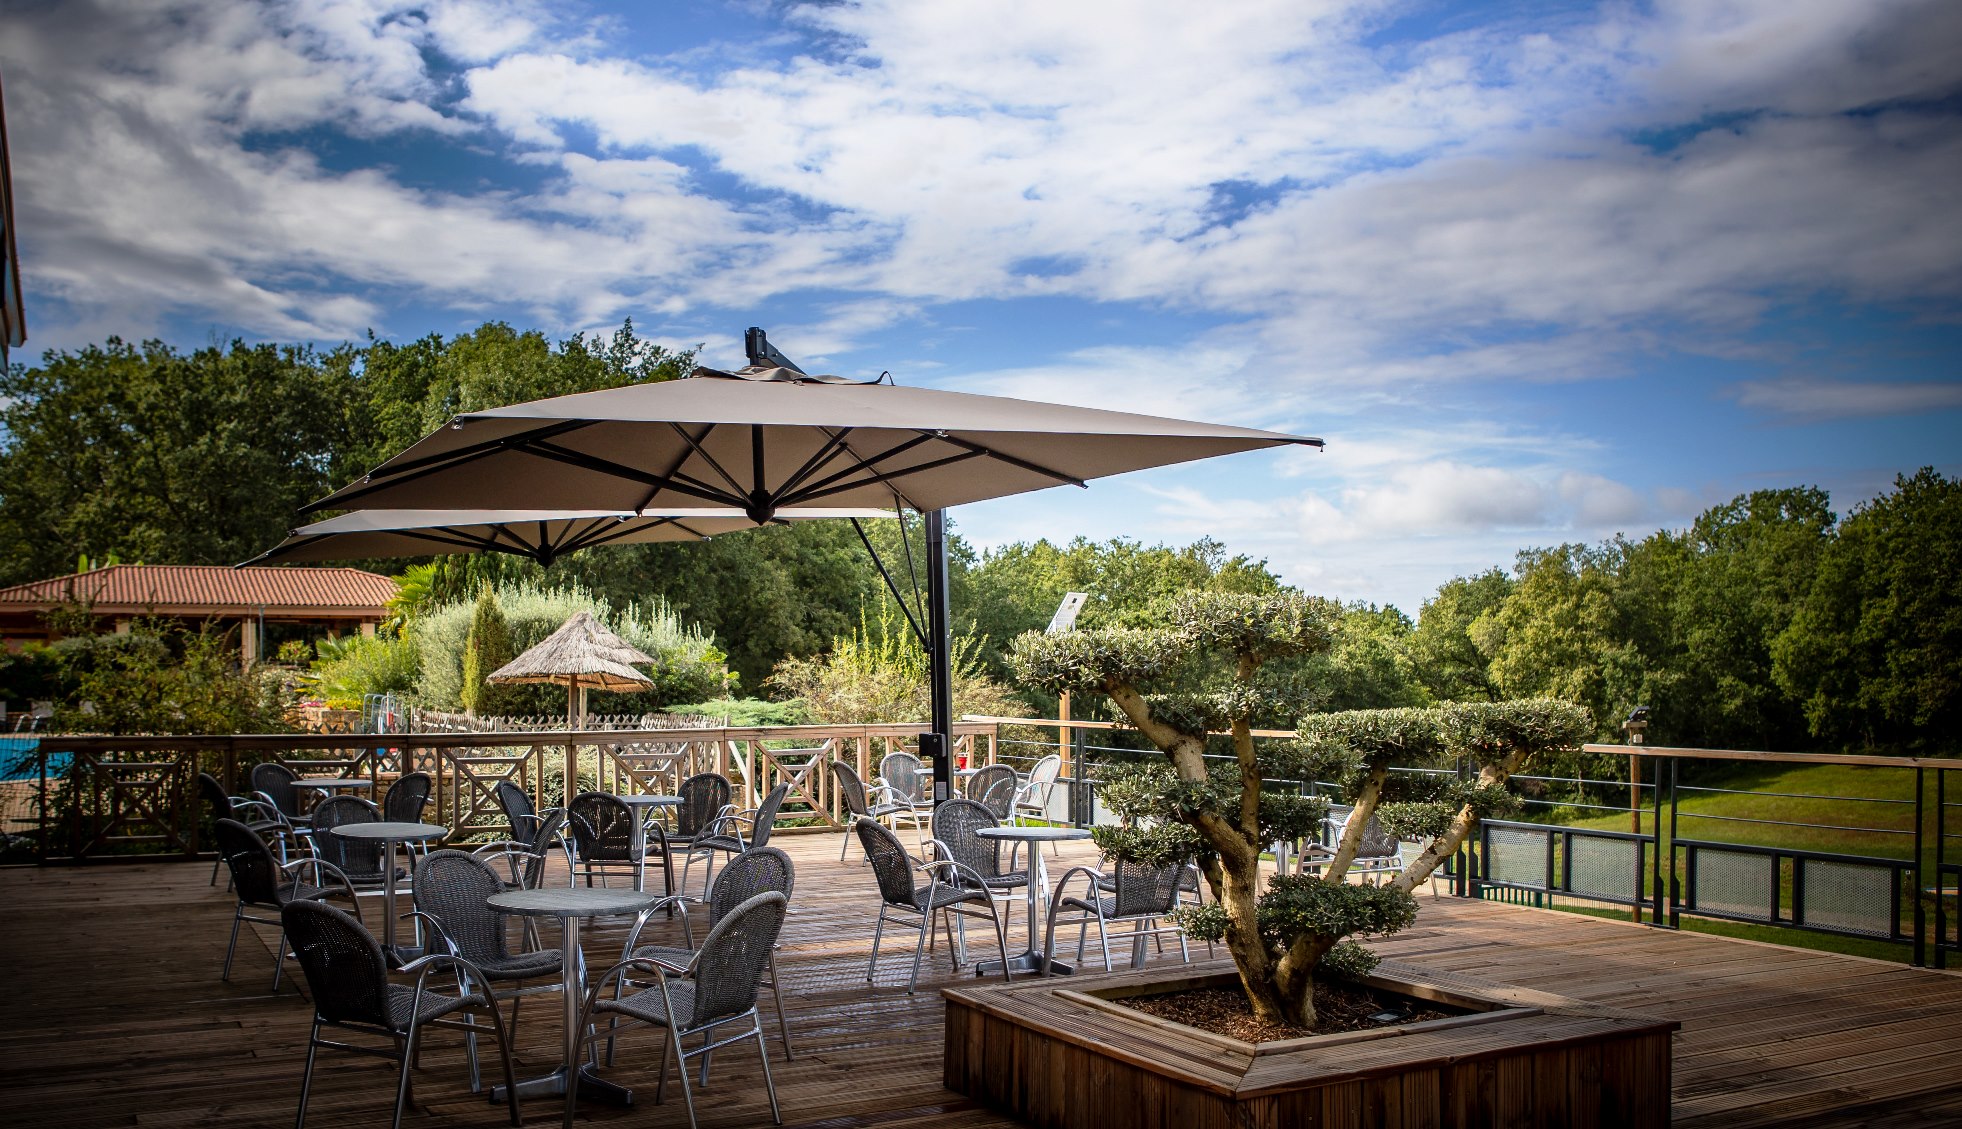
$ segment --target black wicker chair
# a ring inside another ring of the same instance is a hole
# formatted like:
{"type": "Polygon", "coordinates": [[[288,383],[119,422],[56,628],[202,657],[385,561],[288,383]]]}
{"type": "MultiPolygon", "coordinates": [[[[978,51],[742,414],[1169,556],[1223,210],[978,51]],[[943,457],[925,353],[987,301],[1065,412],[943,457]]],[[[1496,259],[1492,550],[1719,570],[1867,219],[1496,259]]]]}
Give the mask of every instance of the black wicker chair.
{"type": "MultiPolygon", "coordinates": [[[[244,824],[256,834],[278,843],[281,860],[286,858],[286,823],[269,803],[259,799],[229,795],[217,778],[208,773],[199,772],[196,777],[199,791],[208,808],[211,820],[228,819],[244,824]]],[[[215,851],[214,864],[209,884],[213,886],[224,859],[223,851],[215,851]]]]}
{"type": "MultiPolygon", "coordinates": [[[[312,843],[316,854],[341,870],[356,887],[370,888],[382,886],[388,877],[383,868],[385,862],[392,866],[393,860],[383,858],[383,844],[375,840],[351,838],[335,834],[335,829],[352,824],[383,822],[382,813],[372,802],[353,796],[333,796],[323,800],[314,808],[312,843]]],[[[394,876],[398,879],[408,876],[406,871],[396,866],[394,876]]]]}
{"type": "Polygon", "coordinates": [[[718,773],[708,772],[691,776],[682,781],[676,791],[682,802],[673,809],[674,827],[666,836],[670,847],[687,849],[697,837],[707,833],[716,820],[730,812],[733,787],[727,778],[718,773]]]}
{"type": "MultiPolygon", "coordinates": [[[[982,886],[999,902],[1011,908],[1013,903],[1025,900],[1012,892],[1027,889],[1031,877],[1026,870],[1009,870],[1002,862],[1002,841],[982,838],[976,832],[983,828],[999,826],[1001,821],[983,805],[972,800],[960,799],[947,801],[934,809],[931,825],[936,858],[952,859],[961,864],[964,873],[970,871],[979,878],[982,886]]],[[[1012,914],[1002,911],[1004,929],[1012,914]]]]}
{"type": "MultiPolygon", "coordinates": [[[[352,905],[356,896],[354,887],[338,869],[320,859],[308,857],[285,864],[275,858],[269,845],[248,825],[224,817],[214,821],[214,839],[223,862],[228,866],[236,896],[235,913],[221,979],[228,982],[243,922],[280,926],[279,916],[255,916],[250,910],[271,910],[276,914],[293,901],[312,901],[344,893],[352,905]],[[301,875],[311,870],[313,882],[303,881],[301,875]]],[[[287,947],[283,931],[275,944],[274,992],[280,987],[287,947]]]]}
{"type": "Polygon", "coordinates": [[[789,789],[788,783],[779,783],[764,799],[757,809],[727,813],[717,818],[692,839],[684,866],[681,888],[684,893],[688,887],[688,876],[696,857],[707,859],[704,884],[705,897],[712,883],[715,859],[719,855],[735,855],[754,848],[766,846],[773,830],[776,818],[789,789]],[[746,824],[749,835],[743,834],[746,824]]]}
{"type": "Polygon", "coordinates": [[[481,991],[467,985],[482,985],[486,978],[464,958],[438,953],[418,958],[399,971],[417,976],[413,986],[389,982],[389,967],[379,943],[358,920],[331,906],[304,902],[289,904],[281,913],[315,1006],[295,1128],[303,1129],[317,1053],[323,1046],[399,1060],[399,1075],[392,1125],[399,1129],[410,1092],[411,1073],[424,1029],[435,1025],[469,1032],[472,1077],[476,1074],[474,1037],[483,1027],[445,1017],[487,1011],[499,1045],[512,1125],[520,1124],[516,1083],[512,1068],[508,1034],[494,1003],[481,991]],[[388,1049],[322,1039],[323,1026],[380,1037],[393,1045],[388,1049]],[[442,969],[457,973],[457,995],[448,995],[428,989],[429,976],[442,969]]]}
{"type": "MultiPolygon", "coordinates": [[[[511,951],[505,916],[487,906],[488,898],[507,889],[502,879],[487,862],[461,850],[448,849],[431,852],[416,864],[413,885],[416,918],[429,929],[430,949],[465,959],[480,972],[492,998],[512,1000],[509,1027],[515,1038],[521,997],[563,990],[563,957],[558,950],[511,951]],[[550,978],[550,982],[523,988],[522,981],[550,978]]],[[[473,1093],[481,1087],[473,1057],[471,1083],[473,1093]]]]}
{"type": "MultiPolygon", "coordinates": [[[[568,825],[574,841],[576,862],[590,888],[597,873],[604,883],[605,874],[624,869],[631,873],[635,890],[643,890],[647,855],[644,827],[636,812],[616,796],[600,792],[586,792],[574,797],[568,813],[568,825]]],[[[665,892],[672,893],[671,878],[665,892]]]]}
{"type": "Polygon", "coordinates": [[[1105,971],[1112,971],[1108,926],[1129,922],[1135,927],[1130,935],[1135,947],[1148,937],[1177,934],[1183,963],[1191,961],[1185,934],[1176,925],[1167,923],[1168,915],[1177,907],[1187,867],[1182,860],[1158,867],[1119,858],[1107,874],[1090,867],[1074,867],[1055,885],[1056,895],[1050,907],[1045,944],[1045,968],[1053,955],[1058,918],[1066,912],[1073,916],[1061,921],[1080,925],[1076,960],[1082,962],[1088,925],[1093,921],[1098,925],[1105,971]],[[1069,882],[1079,875],[1087,880],[1082,896],[1067,896],[1069,882]]]}
{"type": "Polygon", "coordinates": [[[902,814],[914,819],[917,827],[917,817],[910,805],[885,802],[874,802],[868,797],[867,788],[855,769],[842,761],[834,759],[827,763],[838,795],[846,811],[846,836],[841,844],[840,861],[843,862],[852,837],[848,832],[861,820],[881,821],[902,814]]]}
{"type": "Polygon", "coordinates": [[[542,817],[535,809],[530,798],[521,786],[510,780],[502,780],[494,787],[494,797],[510,825],[510,840],[529,846],[537,834],[542,817]]]}
{"type": "Polygon", "coordinates": [[[429,804],[433,788],[433,780],[429,773],[417,771],[400,776],[388,789],[381,804],[385,819],[394,822],[422,822],[424,809],[429,804]]]}
{"type": "MultiPolygon", "coordinates": [[[[710,931],[734,908],[759,893],[774,890],[789,898],[794,890],[794,869],[788,855],[776,847],[756,846],[731,858],[714,882],[708,896],[706,926],[710,931]]],[[[677,896],[666,900],[681,909],[685,947],[655,945],[637,946],[639,935],[654,912],[664,906],[660,902],[641,913],[630,932],[623,950],[628,957],[655,961],[675,976],[685,973],[696,955],[692,921],[685,898],[677,896]]],[[[769,978],[765,985],[772,989],[781,1039],[787,1059],[794,1058],[788,1033],[779,980],[772,952],[769,962],[769,978]]]]}
{"type": "Polygon", "coordinates": [[[270,805],[288,825],[290,835],[301,836],[310,831],[310,816],[299,812],[299,790],[293,786],[298,777],[292,770],[277,762],[266,762],[252,767],[249,779],[256,796],[270,805]]]}
{"type": "MultiPolygon", "coordinates": [[[[895,817],[904,814],[910,817],[917,833],[925,833],[926,818],[934,807],[930,793],[930,779],[920,759],[911,753],[893,752],[880,759],[879,779],[887,791],[887,801],[905,810],[894,813],[895,817]]],[[[926,847],[923,841],[920,848],[925,851],[926,847]]]]}
{"type": "MultiPolygon", "coordinates": [[[[705,1086],[711,1051],[753,1037],[757,1043],[774,1123],[782,1124],[758,1008],[761,983],[786,913],[787,899],[781,892],[765,891],[741,903],[722,916],[692,960],[687,979],[674,976],[657,961],[631,957],[605,972],[588,992],[579,1025],[585,1040],[612,1039],[622,1031],[649,1024],[667,1029],[655,1102],[663,1100],[669,1053],[676,1057],[692,1129],[697,1125],[687,1059],[702,1057],[702,1082],[705,1086]],[[605,988],[631,970],[654,976],[654,986],[629,995],[605,998],[605,988]],[[718,1035],[717,1028],[747,1020],[747,1027],[729,1035],[718,1035]],[[701,1035],[701,1045],[691,1050],[682,1045],[683,1039],[701,1035]],[[604,1017],[605,1027],[587,1030],[604,1017]]],[[[564,1124],[569,1129],[573,1124],[579,1072],[568,1074],[564,1124]]]]}
{"type": "MultiPolygon", "coordinates": [[[[854,827],[873,868],[881,894],[881,905],[866,979],[873,982],[884,927],[894,914],[904,915],[895,923],[918,928],[919,938],[907,989],[910,994],[916,989],[920,964],[936,917],[945,919],[948,914],[979,917],[985,914],[994,926],[1002,960],[1004,980],[1009,978],[1005,928],[981,876],[951,858],[922,864],[914,861],[892,831],[869,819],[859,821],[854,827]],[[928,874],[929,882],[923,891],[917,884],[916,873],[928,874]]],[[[951,951],[950,956],[958,969],[961,954],[951,951]]]]}
{"type": "Polygon", "coordinates": [[[965,798],[981,804],[999,821],[1007,820],[1020,782],[1014,768],[998,764],[981,768],[966,779],[964,792],[965,798]]]}

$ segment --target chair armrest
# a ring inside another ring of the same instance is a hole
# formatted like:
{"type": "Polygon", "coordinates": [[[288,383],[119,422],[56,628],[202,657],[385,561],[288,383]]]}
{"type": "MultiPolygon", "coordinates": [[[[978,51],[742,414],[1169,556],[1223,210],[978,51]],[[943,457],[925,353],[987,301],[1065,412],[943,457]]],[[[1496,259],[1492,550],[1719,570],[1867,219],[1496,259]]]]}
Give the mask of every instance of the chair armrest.
{"type": "Polygon", "coordinates": [[[316,873],[315,885],[325,890],[326,883],[318,879],[329,872],[347,893],[354,908],[357,919],[361,919],[359,899],[350,879],[343,870],[318,855],[310,855],[280,865],[281,870],[291,874],[295,881],[300,881],[299,872],[311,867],[316,873]]]}
{"type": "Polygon", "coordinates": [[[622,948],[623,954],[630,955],[638,944],[641,931],[656,912],[672,906],[680,909],[685,933],[692,949],[692,933],[688,925],[688,903],[694,899],[684,894],[676,894],[660,898],[638,913],[622,948]]]}
{"type": "Polygon", "coordinates": [[[425,911],[419,910],[412,910],[406,917],[422,921],[426,924],[436,938],[440,940],[451,956],[462,957],[461,950],[443,927],[439,919],[425,911]]]}

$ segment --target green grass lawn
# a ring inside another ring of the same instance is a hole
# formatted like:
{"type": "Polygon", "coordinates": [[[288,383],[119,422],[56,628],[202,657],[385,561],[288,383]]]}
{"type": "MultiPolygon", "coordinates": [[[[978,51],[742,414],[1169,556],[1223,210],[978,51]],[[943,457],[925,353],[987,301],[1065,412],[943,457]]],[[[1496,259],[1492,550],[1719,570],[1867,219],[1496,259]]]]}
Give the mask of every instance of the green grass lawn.
{"type": "MultiPolygon", "coordinates": [[[[1914,771],[1846,765],[1706,765],[1686,766],[1680,779],[1676,834],[1684,839],[1903,860],[1912,859],[1914,847],[1914,771]]],[[[1684,916],[1680,925],[1687,930],[1900,961],[1911,959],[1910,945],[1819,932],[1684,916]]],[[[1581,829],[1627,832],[1636,829],[1629,814],[1571,807],[1549,808],[1534,805],[1523,818],[1581,829]]],[[[1599,905],[1564,901],[1557,908],[1609,917],[1626,917],[1628,911],[1599,905]]],[[[1650,832],[1654,819],[1652,791],[1643,788],[1639,830],[1650,832]]],[[[1923,849],[1926,882],[1933,883],[1933,822],[1923,849]]],[[[1781,866],[1782,903],[1789,913],[1791,894],[1791,866],[1781,866]]],[[[1669,809],[1665,802],[1660,832],[1665,859],[1670,857],[1669,809]]],[[[1903,896],[1902,931],[1911,928],[1912,901],[1903,896]]]]}

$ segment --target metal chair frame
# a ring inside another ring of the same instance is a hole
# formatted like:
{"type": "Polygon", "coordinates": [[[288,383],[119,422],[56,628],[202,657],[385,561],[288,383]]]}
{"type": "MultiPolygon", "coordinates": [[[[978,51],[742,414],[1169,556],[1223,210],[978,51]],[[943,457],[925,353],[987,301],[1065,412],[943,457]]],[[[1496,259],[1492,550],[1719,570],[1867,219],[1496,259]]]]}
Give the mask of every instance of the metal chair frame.
{"type": "MultiPolygon", "coordinates": [[[[199,788],[211,810],[211,819],[231,819],[242,824],[263,838],[268,830],[276,834],[282,863],[287,861],[286,823],[276,808],[263,799],[229,794],[221,782],[209,773],[200,772],[197,777],[199,788]]],[[[209,885],[214,885],[224,860],[222,851],[214,851],[214,863],[209,885]]]]}
{"type": "MultiPolygon", "coordinates": [[[[483,988],[492,1000],[511,1000],[511,1012],[508,1029],[514,1039],[517,1031],[520,1001],[525,996],[564,992],[563,968],[555,962],[547,971],[523,973],[501,970],[494,964],[507,958],[509,952],[467,953],[455,935],[466,925],[483,923],[460,922],[453,912],[447,925],[442,914],[423,907],[437,898],[424,896],[424,881],[432,866],[451,864],[454,858],[468,859],[482,867],[484,880],[501,888],[503,881],[489,864],[474,854],[453,850],[432,851],[417,864],[413,891],[416,907],[410,915],[428,929],[431,940],[426,947],[437,948],[465,961],[481,975],[483,988]],[[527,987],[497,989],[497,981],[521,981],[549,975],[551,982],[527,987]]],[[[470,1082],[472,1093],[482,1090],[475,1054],[475,1034],[468,1036],[470,1055],[470,1082]]],[[[465,912],[480,912],[492,918],[504,917],[485,905],[477,905],[465,912]]],[[[525,935],[531,951],[538,951],[535,931],[528,928],[525,935]]],[[[496,922],[498,948],[505,944],[502,921],[496,922]]],[[[530,926],[534,919],[525,917],[525,925],[530,926]]]]}
{"type": "Polygon", "coordinates": [[[791,785],[783,781],[770,791],[757,808],[738,811],[726,809],[694,836],[688,847],[680,887],[683,892],[687,890],[692,863],[698,856],[707,859],[703,892],[706,898],[712,884],[716,856],[720,853],[734,856],[751,849],[767,845],[778,814],[791,785]],[[744,824],[749,828],[749,837],[745,839],[744,824]]]}
{"type": "MultiPolygon", "coordinates": [[[[465,988],[469,976],[482,980],[482,973],[463,958],[445,954],[429,954],[403,965],[398,972],[416,975],[412,1008],[407,1025],[398,1030],[388,1025],[359,1021],[325,1019],[316,1004],[294,1129],[303,1129],[318,1049],[325,1047],[399,1061],[399,1075],[391,1129],[400,1129],[404,1108],[410,1097],[412,1067],[419,1057],[422,1029],[433,1026],[467,1031],[469,1059],[474,1091],[477,1072],[475,1033],[484,1029],[474,1024],[440,1018],[422,1019],[421,1009],[425,994],[430,974],[447,968],[457,975],[458,998],[465,1001],[464,1012],[479,1004],[489,1012],[499,1044],[511,1124],[521,1125],[516,1082],[510,1055],[510,1037],[494,1002],[465,988]],[[321,1038],[322,1026],[385,1038],[394,1043],[393,1051],[321,1038]]],[[[303,956],[300,963],[317,1002],[324,993],[314,982],[314,974],[303,956]]],[[[357,918],[347,920],[376,947],[375,959],[381,962],[380,946],[357,918]]],[[[282,912],[283,918],[295,911],[305,915],[314,907],[297,904],[282,912]]],[[[328,905],[318,909],[348,917],[328,905]]],[[[380,987],[388,987],[385,972],[380,987]]]]}
{"type": "MultiPolygon", "coordinates": [[[[700,1084],[706,1087],[711,1052],[753,1038],[757,1045],[775,1124],[782,1124],[781,1111],[770,1070],[759,1008],[762,967],[757,968],[758,980],[748,988],[748,1009],[710,1018],[692,1026],[684,1026],[676,1010],[672,982],[682,978],[657,960],[630,957],[608,969],[588,991],[579,1024],[585,1046],[604,1038],[610,1042],[623,1032],[645,1026],[660,1026],[666,1032],[655,1101],[663,1101],[669,1055],[676,1056],[691,1128],[698,1126],[689,1077],[688,1058],[701,1058],[700,1084]],[[622,978],[629,969],[653,974],[655,987],[638,994],[634,999],[658,991],[665,1019],[650,1020],[631,1014],[622,1004],[622,978]],[[747,1028],[718,1038],[715,1029],[747,1019],[747,1028]],[[703,1044],[691,1051],[682,1045],[683,1038],[702,1035],[703,1044]],[[612,1015],[605,1029],[596,1028],[595,1021],[602,1011],[612,1015]],[[613,1000],[600,998],[609,980],[616,984],[613,1000]]],[[[725,915],[710,933],[689,969],[690,975],[726,942],[722,939],[746,926],[750,914],[775,913],[775,924],[763,940],[766,951],[774,948],[788,900],[781,892],[769,891],[751,897],[725,915]]],[[[580,1072],[568,1072],[564,1126],[572,1127],[580,1072]]],[[[691,1004],[698,998],[691,992],[691,1004]]]]}
{"type": "MultiPolygon", "coordinates": [[[[1146,907],[1126,912],[1123,908],[1133,893],[1125,879],[1127,871],[1121,864],[1116,875],[1108,875],[1094,867],[1080,866],[1069,869],[1055,885],[1056,896],[1050,906],[1044,946],[1044,968],[1053,957],[1059,916],[1065,911],[1072,911],[1079,926],[1076,961],[1082,962],[1089,922],[1098,924],[1102,956],[1106,972],[1112,971],[1109,925],[1130,922],[1135,925],[1129,936],[1135,946],[1146,938],[1177,934],[1183,963],[1190,963],[1190,951],[1184,930],[1163,920],[1179,904],[1184,864],[1178,864],[1177,873],[1171,875],[1166,896],[1161,905],[1155,900],[1146,907]],[[1076,876],[1084,876],[1088,890],[1082,899],[1064,896],[1069,882],[1076,876]],[[1104,897],[1105,881],[1110,883],[1111,896],[1104,897]]],[[[1159,871],[1171,871],[1167,868],[1154,868],[1159,871]]]]}
{"type": "Polygon", "coordinates": [[[277,993],[282,980],[283,966],[288,953],[282,917],[254,916],[248,908],[283,910],[286,902],[279,899],[279,890],[288,886],[274,884],[269,897],[254,888],[259,885],[240,869],[247,864],[246,853],[254,850],[247,843],[255,844],[262,863],[268,867],[267,874],[288,875],[293,897],[299,897],[302,889],[300,874],[310,867],[315,872],[314,892],[300,900],[318,900],[334,894],[320,878],[330,875],[337,879],[359,917],[357,891],[344,873],[324,860],[310,855],[286,863],[274,857],[269,845],[246,825],[235,820],[223,819],[214,822],[214,837],[219,843],[221,857],[232,873],[232,887],[237,894],[230,937],[220,980],[228,982],[242,923],[249,922],[277,927],[281,930],[275,942],[275,971],[272,990],[277,993]],[[235,839],[232,849],[225,846],[224,839],[235,839]]]}
{"type": "MultiPolygon", "coordinates": [[[[794,890],[794,868],[788,855],[780,849],[764,845],[752,847],[728,860],[709,893],[705,903],[709,912],[707,925],[711,931],[739,902],[724,894],[725,882],[736,892],[747,887],[731,874],[743,876],[751,859],[762,865],[780,867],[786,882],[776,890],[789,899],[794,890]]],[[[691,953],[695,951],[687,894],[676,894],[658,901],[640,913],[630,931],[622,951],[624,956],[655,961],[674,975],[686,974],[688,962],[678,962],[662,952],[637,952],[641,932],[656,911],[671,907],[679,909],[686,947],[691,953]]],[[[769,958],[767,987],[771,988],[779,1025],[779,1036],[787,1059],[794,1059],[781,992],[781,980],[776,968],[773,950],[769,958]]]]}
{"type": "MultiPolygon", "coordinates": [[[[835,786],[846,807],[845,834],[841,843],[840,862],[844,861],[852,836],[852,829],[861,819],[879,822],[903,816],[912,819],[916,833],[920,831],[919,815],[910,805],[877,801],[869,796],[867,785],[854,768],[839,759],[827,760],[827,769],[831,772],[835,786]]],[[[872,795],[886,795],[885,788],[881,785],[873,790],[872,795]]]]}
{"type": "Polygon", "coordinates": [[[875,983],[876,966],[885,926],[894,914],[913,915],[917,920],[897,920],[895,924],[920,930],[907,990],[909,994],[916,990],[919,970],[936,915],[948,928],[950,957],[958,970],[962,955],[953,945],[950,914],[966,917],[984,916],[970,907],[978,901],[995,929],[1005,981],[1010,979],[1005,927],[981,875],[951,858],[924,863],[916,862],[890,830],[871,820],[861,821],[854,827],[879,879],[881,902],[866,979],[875,983]],[[929,884],[924,898],[917,894],[916,873],[928,875],[929,884]]]}
{"type": "Polygon", "coordinates": [[[647,834],[651,829],[660,841],[665,893],[673,893],[672,867],[667,838],[661,827],[646,825],[632,808],[611,794],[600,792],[586,792],[575,797],[566,815],[574,842],[573,856],[584,875],[588,887],[592,886],[595,873],[599,874],[603,886],[608,872],[624,868],[631,870],[635,891],[643,890],[648,853],[647,834]],[[602,845],[602,840],[610,838],[623,821],[628,828],[626,845],[602,845]],[[604,826],[595,826],[588,814],[605,812],[608,817],[604,826]]]}

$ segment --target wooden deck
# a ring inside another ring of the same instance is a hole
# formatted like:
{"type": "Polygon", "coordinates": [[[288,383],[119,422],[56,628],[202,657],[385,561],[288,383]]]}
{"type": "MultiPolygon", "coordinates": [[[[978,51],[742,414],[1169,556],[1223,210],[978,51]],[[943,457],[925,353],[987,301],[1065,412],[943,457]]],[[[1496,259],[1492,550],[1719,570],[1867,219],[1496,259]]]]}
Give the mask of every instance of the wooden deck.
{"type": "MultiPolygon", "coordinates": [[[[289,1124],[297,1094],[309,1012],[292,986],[270,995],[270,935],[244,939],[232,983],[219,982],[231,898],[207,884],[208,864],[107,865],[0,869],[0,949],[7,985],[0,997],[0,1123],[11,1127],[258,1126],[289,1124]]],[[[1962,977],[1854,958],[1661,930],[1556,912],[1425,896],[1417,927],[1378,946],[1386,955],[1680,1020],[1672,1108],[1683,1125],[1931,1126],[1962,1123],[1962,977]]],[[[837,862],[837,835],[780,837],[799,865],[799,883],[781,957],[798,1057],[785,1063],[770,1041],[786,1125],[818,1129],[851,1126],[934,1129],[1016,1125],[941,1087],[942,1005],[935,987],[951,977],[943,947],[915,996],[904,992],[906,936],[883,963],[876,987],[862,979],[876,901],[868,869],[837,862]]],[[[383,1125],[392,1096],[392,1066],[381,1061],[325,1052],[307,1123],[318,1127],[383,1125]]],[[[502,1110],[464,1092],[460,1047],[439,1031],[424,1054],[410,1127],[507,1125],[502,1110]]],[[[704,1127],[768,1124],[755,1055],[738,1048],[719,1054],[701,1112],[704,1127]]],[[[583,1106],[582,1119],[626,1124],[686,1125],[678,1093],[662,1108],[651,1104],[657,1044],[641,1042],[609,1076],[643,1088],[637,1109],[583,1106]]],[[[524,1074],[541,1073],[555,1058],[560,1026],[552,1000],[529,1002],[518,1039],[524,1074]]],[[[556,1124],[562,1107],[542,1099],[524,1107],[526,1125],[556,1124]]],[[[617,952],[619,930],[588,933],[595,964],[617,952]]]]}

